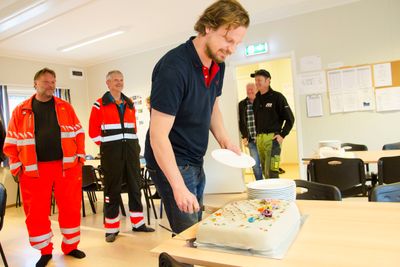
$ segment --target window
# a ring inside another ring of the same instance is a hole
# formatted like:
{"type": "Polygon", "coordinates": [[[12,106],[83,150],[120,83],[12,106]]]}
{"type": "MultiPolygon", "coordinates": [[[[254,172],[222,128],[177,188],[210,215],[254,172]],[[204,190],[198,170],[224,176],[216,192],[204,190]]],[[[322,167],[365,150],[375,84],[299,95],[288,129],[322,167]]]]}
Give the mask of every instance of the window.
{"type": "Polygon", "coordinates": [[[9,114],[13,114],[12,113],[16,106],[33,95],[35,93],[35,89],[34,88],[26,87],[8,86],[7,89],[8,96],[8,100],[9,114]]]}

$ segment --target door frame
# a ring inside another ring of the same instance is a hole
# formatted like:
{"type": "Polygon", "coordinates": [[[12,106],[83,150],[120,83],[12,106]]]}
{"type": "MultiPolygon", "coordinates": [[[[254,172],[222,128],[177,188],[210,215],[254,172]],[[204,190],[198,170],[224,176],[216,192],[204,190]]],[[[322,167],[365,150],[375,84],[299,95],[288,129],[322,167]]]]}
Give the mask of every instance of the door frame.
{"type": "Polygon", "coordinates": [[[299,165],[299,169],[300,179],[306,180],[306,165],[302,164],[303,152],[303,141],[302,118],[302,114],[300,106],[300,96],[298,88],[299,83],[297,77],[296,59],[294,51],[283,53],[272,55],[266,54],[255,56],[233,60],[228,62],[230,67],[231,65],[232,74],[235,79],[236,86],[235,95],[238,100],[238,86],[236,72],[236,67],[247,65],[260,63],[268,61],[277,60],[285,58],[290,58],[291,62],[293,84],[293,88],[295,107],[294,107],[297,118],[295,118],[295,122],[297,131],[297,144],[299,165]]]}

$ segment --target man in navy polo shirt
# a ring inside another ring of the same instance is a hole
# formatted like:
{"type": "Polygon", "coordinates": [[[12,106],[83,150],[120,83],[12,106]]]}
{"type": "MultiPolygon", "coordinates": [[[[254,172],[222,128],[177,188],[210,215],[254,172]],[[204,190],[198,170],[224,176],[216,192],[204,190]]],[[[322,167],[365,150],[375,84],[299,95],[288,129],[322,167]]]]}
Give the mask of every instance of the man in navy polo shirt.
{"type": "Polygon", "coordinates": [[[242,40],[249,24],[249,17],[247,12],[236,0],[220,0],[208,7],[198,20],[194,28],[198,33],[197,37],[192,37],[185,43],[170,51],[162,57],[153,70],[152,79],[150,128],[146,139],[145,156],[148,169],[164,204],[165,208],[172,230],[177,233],[182,231],[201,220],[201,209],[205,180],[203,168],[203,160],[208,144],[209,129],[222,148],[229,149],[239,154],[241,150],[231,142],[223,124],[222,116],[218,104],[218,97],[221,95],[225,68],[224,62],[225,58],[234,52],[237,46],[242,40]]]}

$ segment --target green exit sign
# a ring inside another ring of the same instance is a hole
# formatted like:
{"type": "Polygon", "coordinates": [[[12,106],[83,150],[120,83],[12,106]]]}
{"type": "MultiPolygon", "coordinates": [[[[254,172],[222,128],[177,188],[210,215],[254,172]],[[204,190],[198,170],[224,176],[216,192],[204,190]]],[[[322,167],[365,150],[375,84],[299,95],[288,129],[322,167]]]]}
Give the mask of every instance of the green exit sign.
{"type": "Polygon", "coordinates": [[[260,44],[255,44],[247,46],[246,47],[245,52],[246,56],[250,56],[255,55],[267,53],[269,52],[268,45],[267,43],[258,43],[260,44]]]}

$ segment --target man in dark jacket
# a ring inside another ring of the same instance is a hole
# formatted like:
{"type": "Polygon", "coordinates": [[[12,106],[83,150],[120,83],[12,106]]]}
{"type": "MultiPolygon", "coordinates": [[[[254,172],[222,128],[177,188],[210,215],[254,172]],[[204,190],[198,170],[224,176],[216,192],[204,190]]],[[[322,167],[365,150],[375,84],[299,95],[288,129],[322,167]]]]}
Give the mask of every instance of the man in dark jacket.
{"type": "Polygon", "coordinates": [[[250,75],[250,76],[255,78],[255,82],[256,86],[259,91],[256,95],[253,105],[256,127],[257,136],[256,141],[262,167],[263,173],[266,178],[279,178],[279,170],[281,147],[283,140],[288,135],[294,124],[294,117],[285,97],[279,92],[275,91],[270,87],[271,77],[270,73],[263,69],[261,69],[250,75]]]}
{"type": "Polygon", "coordinates": [[[243,145],[248,147],[251,157],[253,157],[256,163],[253,167],[253,172],[256,180],[261,180],[263,179],[261,166],[256,144],[256,129],[253,108],[253,104],[257,91],[256,87],[254,83],[248,83],[246,86],[246,91],[247,97],[239,102],[238,108],[239,112],[239,126],[242,138],[243,145]]]}

